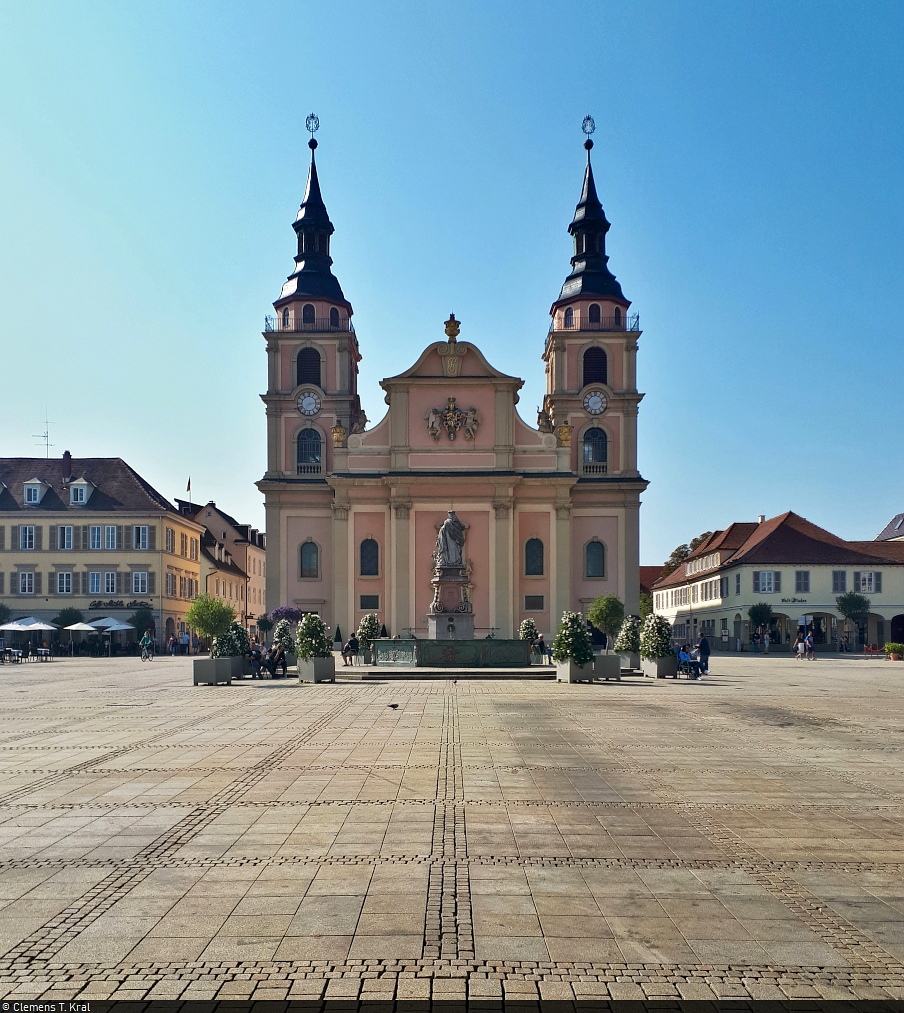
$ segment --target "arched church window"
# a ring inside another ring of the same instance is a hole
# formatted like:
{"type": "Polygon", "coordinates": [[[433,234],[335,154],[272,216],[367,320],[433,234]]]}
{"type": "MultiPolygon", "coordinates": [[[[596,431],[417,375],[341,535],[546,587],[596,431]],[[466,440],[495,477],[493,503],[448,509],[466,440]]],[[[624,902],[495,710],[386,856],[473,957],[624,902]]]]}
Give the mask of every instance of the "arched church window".
{"type": "Polygon", "coordinates": [[[586,350],[583,357],[583,386],[593,383],[607,383],[607,357],[604,349],[594,346],[586,350]]]}
{"type": "Polygon", "coordinates": [[[622,312],[619,307],[615,307],[614,312],[614,322],[616,328],[620,329],[622,322],[622,312]]]}
{"type": "Polygon", "coordinates": [[[332,307],[329,312],[329,324],[331,329],[339,329],[339,311],[336,307],[332,307]]]}
{"type": "Polygon", "coordinates": [[[305,429],[299,435],[297,441],[297,474],[319,474],[321,470],[321,439],[319,433],[312,429],[305,429]]]}
{"type": "Polygon", "coordinates": [[[283,329],[289,329],[290,314],[288,308],[284,308],[282,312],[282,323],[283,329]]]}
{"type": "Polygon", "coordinates": [[[526,576],[542,576],[544,573],[544,546],[542,541],[537,538],[529,538],[525,544],[525,552],[524,571],[526,576]]]}
{"type": "Polygon", "coordinates": [[[313,348],[305,348],[299,351],[297,358],[297,385],[310,384],[321,386],[321,362],[319,352],[313,348]]]}
{"type": "Polygon", "coordinates": [[[315,322],[315,307],[311,304],[304,304],[302,311],[302,320],[305,325],[313,325],[315,322]]]}
{"type": "Polygon", "coordinates": [[[607,437],[604,430],[595,427],[586,431],[583,440],[583,464],[588,465],[598,465],[607,463],[607,437]]]}
{"type": "Polygon", "coordinates": [[[319,578],[319,547],[313,542],[306,542],[302,544],[300,552],[300,573],[302,578],[319,578]]]}
{"type": "Polygon", "coordinates": [[[572,329],[574,326],[574,310],[572,307],[568,307],[565,311],[564,318],[564,325],[566,329],[572,329]]]}
{"type": "Polygon", "coordinates": [[[602,542],[596,541],[591,541],[586,545],[585,552],[585,576],[588,578],[603,578],[605,575],[605,548],[602,542]]]}
{"type": "Polygon", "coordinates": [[[599,324],[601,319],[601,313],[599,304],[590,304],[588,316],[590,324],[599,324]]]}
{"type": "Polygon", "coordinates": [[[379,576],[379,546],[376,540],[368,538],[361,542],[360,549],[360,576],[379,576]]]}

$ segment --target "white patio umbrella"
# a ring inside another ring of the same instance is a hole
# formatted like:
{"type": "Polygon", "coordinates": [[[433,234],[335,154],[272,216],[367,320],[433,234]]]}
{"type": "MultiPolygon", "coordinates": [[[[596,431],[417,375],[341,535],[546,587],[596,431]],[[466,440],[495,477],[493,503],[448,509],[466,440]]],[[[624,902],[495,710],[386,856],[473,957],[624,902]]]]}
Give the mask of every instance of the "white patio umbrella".
{"type": "Polygon", "coordinates": [[[92,626],[86,623],[78,622],[71,625],[64,627],[65,630],[76,631],[97,632],[97,630],[92,626]]]}
{"type": "Polygon", "coordinates": [[[90,625],[94,628],[105,628],[117,624],[119,621],[111,617],[105,617],[94,621],[90,625]]]}
{"type": "Polygon", "coordinates": [[[28,616],[15,621],[24,626],[30,626],[38,622],[36,618],[32,616],[28,616]]]}
{"type": "Polygon", "coordinates": [[[110,633],[119,631],[132,630],[136,628],[128,624],[117,621],[105,627],[104,632],[110,633]]]}
{"type": "Polygon", "coordinates": [[[36,622],[25,627],[26,630],[41,631],[54,631],[58,629],[58,627],[52,624],[41,622],[36,622]]]}
{"type": "Polygon", "coordinates": [[[29,630],[30,626],[21,624],[20,622],[10,622],[0,626],[0,631],[6,631],[23,632],[29,630]]]}

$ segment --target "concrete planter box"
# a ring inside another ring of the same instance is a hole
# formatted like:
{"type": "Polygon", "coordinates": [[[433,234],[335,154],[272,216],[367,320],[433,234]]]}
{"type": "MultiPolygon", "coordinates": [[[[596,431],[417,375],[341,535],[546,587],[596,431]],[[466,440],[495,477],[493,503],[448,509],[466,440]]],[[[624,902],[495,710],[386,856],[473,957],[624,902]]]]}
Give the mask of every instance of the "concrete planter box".
{"type": "Polygon", "coordinates": [[[569,659],[567,662],[556,662],[556,678],[558,682],[571,683],[585,681],[592,681],[594,672],[594,663],[590,662],[582,666],[569,659]]]}
{"type": "Polygon", "coordinates": [[[335,682],[335,658],[331,656],[324,658],[299,659],[297,663],[299,683],[308,682],[318,683],[323,682],[335,682]]]}
{"type": "Polygon", "coordinates": [[[645,677],[649,677],[662,679],[667,678],[677,678],[678,666],[677,656],[671,655],[666,657],[653,660],[646,659],[642,659],[641,664],[642,670],[645,677]]]}
{"type": "Polygon", "coordinates": [[[595,655],[593,669],[595,678],[608,680],[613,679],[620,681],[622,664],[620,655],[608,654],[595,655]]]}
{"type": "Polygon", "coordinates": [[[639,653],[623,653],[619,655],[621,662],[622,669],[627,669],[640,670],[641,666],[639,653]]]}
{"type": "Polygon", "coordinates": [[[193,681],[194,685],[204,684],[231,683],[232,677],[232,659],[193,658],[193,681]]]}

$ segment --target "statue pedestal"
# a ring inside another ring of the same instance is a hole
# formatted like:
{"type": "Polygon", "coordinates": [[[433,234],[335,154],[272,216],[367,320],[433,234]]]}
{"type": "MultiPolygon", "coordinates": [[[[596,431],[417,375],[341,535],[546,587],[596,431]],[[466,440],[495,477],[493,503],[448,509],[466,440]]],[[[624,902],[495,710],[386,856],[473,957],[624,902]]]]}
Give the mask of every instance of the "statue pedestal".
{"type": "Polygon", "coordinates": [[[451,566],[439,565],[434,568],[431,584],[433,588],[433,598],[427,615],[428,629],[428,640],[472,640],[474,636],[474,619],[470,595],[471,584],[467,568],[463,566],[451,566]]]}
{"type": "Polygon", "coordinates": [[[457,613],[449,613],[435,614],[431,613],[427,616],[429,640],[474,640],[474,619],[473,614],[457,613]]]}

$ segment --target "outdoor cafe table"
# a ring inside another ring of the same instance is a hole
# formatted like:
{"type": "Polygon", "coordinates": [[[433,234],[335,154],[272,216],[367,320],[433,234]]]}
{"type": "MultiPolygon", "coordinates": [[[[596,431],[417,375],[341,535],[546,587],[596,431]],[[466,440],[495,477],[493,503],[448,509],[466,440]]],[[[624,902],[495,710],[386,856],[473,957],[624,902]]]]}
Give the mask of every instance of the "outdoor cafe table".
{"type": "Polygon", "coordinates": [[[51,661],[52,657],[50,649],[46,648],[37,648],[36,653],[37,657],[41,660],[47,661],[51,661]]]}
{"type": "Polygon", "coordinates": [[[3,650],[5,654],[11,662],[21,662],[22,651],[8,647],[3,650]]]}

